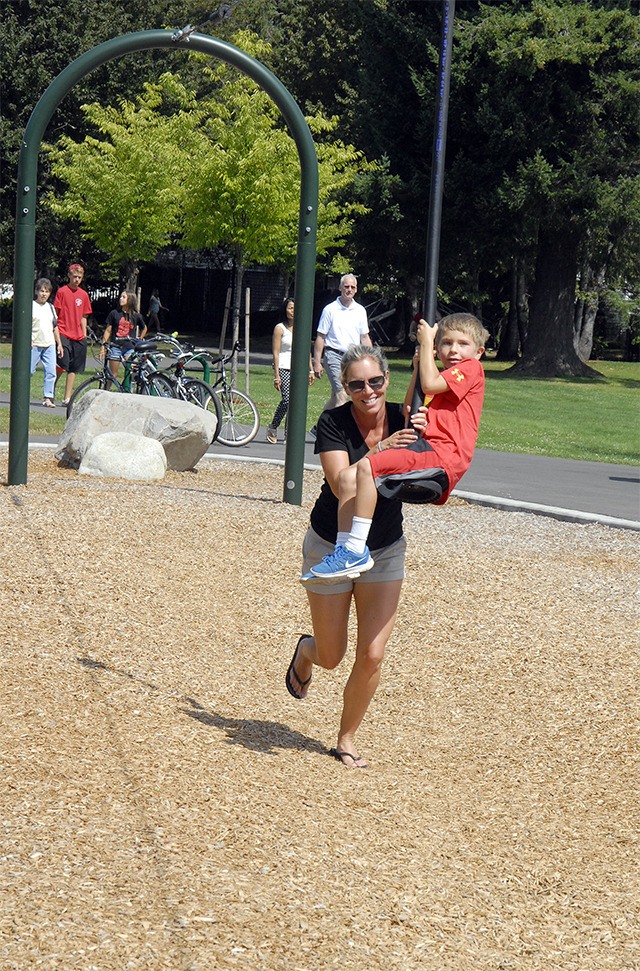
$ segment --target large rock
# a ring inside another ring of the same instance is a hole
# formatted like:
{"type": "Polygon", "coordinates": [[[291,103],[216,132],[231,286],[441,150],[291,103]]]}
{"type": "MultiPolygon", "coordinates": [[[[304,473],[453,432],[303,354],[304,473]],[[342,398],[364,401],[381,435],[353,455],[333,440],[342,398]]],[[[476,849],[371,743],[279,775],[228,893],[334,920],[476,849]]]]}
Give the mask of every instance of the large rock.
{"type": "Polygon", "coordinates": [[[168,468],[181,471],[194,468],[212,442],[216,429],[216,416],[190,403],[167,398],[93,390],[83,395],[76,404],[61,436],[56,458],[78,468],[93,439],[106,432],[126,432],[154,439],[161,444],[165,452],[168,468]]]}
{"type": "Polygon", "coordinates": [[[160,442],[150,438],[125,432],[105,432],[95,437],[85,453],[78,470],[80,474],[111,478],[115,477],[136,480],[152,481],[164,479],[167,463],[165,452],[160,442]]]}

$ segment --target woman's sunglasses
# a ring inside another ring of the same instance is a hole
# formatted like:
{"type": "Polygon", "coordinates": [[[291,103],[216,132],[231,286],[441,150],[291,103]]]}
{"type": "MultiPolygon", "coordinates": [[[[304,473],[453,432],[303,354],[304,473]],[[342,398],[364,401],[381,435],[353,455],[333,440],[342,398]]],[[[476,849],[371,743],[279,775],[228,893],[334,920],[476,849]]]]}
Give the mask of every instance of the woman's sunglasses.
{"type": "Polygon", "coordinates": [[[351,393],[362,392],[367,384],[372,390],[376,391],[381,389],[385,383],[386,377],[384,374],[379,376],[375,376],[367,380],[355,380],[347,382],[346,386],[351,393]]]}

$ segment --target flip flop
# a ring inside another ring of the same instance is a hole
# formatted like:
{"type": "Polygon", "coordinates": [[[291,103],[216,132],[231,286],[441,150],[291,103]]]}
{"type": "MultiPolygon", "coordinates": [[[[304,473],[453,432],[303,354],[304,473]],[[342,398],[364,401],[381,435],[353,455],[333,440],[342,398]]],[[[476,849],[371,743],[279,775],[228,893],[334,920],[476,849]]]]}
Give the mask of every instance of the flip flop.
{"type": "Polygon", "coordinates": [[[304,688],[312,681],[312,674],[304,682],[299,678],[295,669],[295,663],[300,646],[301,641],[306,638],[312,636],[304,633],[298,640],[291,662],[287,671],[285,681],[288,692],[297,700],[302,700],[307,696],[297,692],[293,686],[291,676],[294,675],[298,683],[304,688]]]}
{"type": "Polygon", "coordinates": [[[348,768],[359,769],[365,769],[368,767],[366,763],[363,765],[357,765],[354,763],[361,761],[363,757],[349,752],[333,748],[329,750],[329,754],[348,768]],[[345,760],[345,758],[351,759],[354,765],[349,765],[345,760]]]}

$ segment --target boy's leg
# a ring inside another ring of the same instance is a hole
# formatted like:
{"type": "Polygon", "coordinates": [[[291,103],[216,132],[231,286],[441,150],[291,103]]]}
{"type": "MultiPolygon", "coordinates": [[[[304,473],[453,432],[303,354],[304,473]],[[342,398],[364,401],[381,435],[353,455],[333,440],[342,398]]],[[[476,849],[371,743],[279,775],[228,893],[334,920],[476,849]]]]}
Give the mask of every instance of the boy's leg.
{"type": "Polygon", "coordinates": [[[340,471],[338,479],[338,532],[346,533],[348,534],[351,528],[354,511],[354,505],[356,497],[356,484],[357,466],[350,466],[340,471]]]}
{"type": "Polygon", "coordinates": [[[356,467],[356,493],[354,507],[354,516],[371,520],[374,513],[377,501],[377,493],[371,464],[366,457],[358,463],[356,467]]]}
{"type": "Polygon", "coordinates": [[[360,467],[364,464],[368,466],[368,461],[364,458],[355,466],[351,466],[339,473],[338,486],[339,490],[338,533],[334,553],[324,557],[322,562],[313,566],[307,576],[322,579],[328,582],[337,580],[345,576],[353,578],[372,568],[374,563],[366,543],[371,525],[371,518],[354,516],[354,508],[358,501],[357,490],[360,479],[360,467]]]}

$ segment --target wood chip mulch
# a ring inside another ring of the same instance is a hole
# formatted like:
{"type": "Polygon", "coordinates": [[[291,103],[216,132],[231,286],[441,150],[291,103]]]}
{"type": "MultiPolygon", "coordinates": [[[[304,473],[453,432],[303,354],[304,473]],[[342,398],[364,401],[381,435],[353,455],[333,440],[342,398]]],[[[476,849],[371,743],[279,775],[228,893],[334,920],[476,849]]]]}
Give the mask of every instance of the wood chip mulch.
{"type": "Polygon", "coordinates": [[[357,740],[369,770],[351,772],[330,757],[354,644],[336,672],[316,671],[308,700],[297,704],[286,692],[283,678],[298,635],[310,627],[306,597],[299,583],[300,545],[320,482],[320,473],[306,472],[302,508],[282,503],[282,468],[207,460],[193,473],[171,473],[155,485],[90,479],[58,467],[50,451],[31,455],[27,487],[7,487],[7,451],[0,453],[1,615],[5,632],[0,657],[0,970],[209,971],[220,969],[379,971],[629,971],[640,968],[638,794],[638,534],[477,507],[453,499],[445,508],[407,507],[408,575],[380,686],[357,740]]]}

